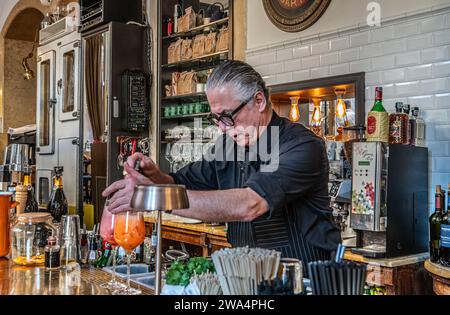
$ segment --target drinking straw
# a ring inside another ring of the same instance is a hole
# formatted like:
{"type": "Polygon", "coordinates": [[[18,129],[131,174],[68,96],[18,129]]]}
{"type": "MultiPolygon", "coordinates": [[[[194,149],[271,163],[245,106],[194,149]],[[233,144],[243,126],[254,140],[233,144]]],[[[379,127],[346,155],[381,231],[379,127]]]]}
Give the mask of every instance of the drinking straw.
{"type": "Polygon", "coordinates": [[[345,286],[344,275],[343,266],[341,264],[339,265],[338,266],[339,283],[340,289],[340,295],[345,295],[345,286]]]}
{"type": "Polygon", "coordinates": [[[346,275],[347,287],[347,295],[351,295],[351,273],[350,264],[346,264],[345,271],[346,275]]]}
{"type": "Polygon", "coordinates": [[[356,269],[356,293],[354,294],[359,295],[360,295],[360,290],[361,274],[361,270],[360,266],[357,266],[356,269]]]}
{"type": "Polygon", "coordinates": [[[352,272],[352,295],[356,295],[357,293],[357,287],[360,285],[357,282],[357,270],[355,265],[351,270],[352,272]]]}
{"type": "Polygon", "coordinates": [[[324,265],[322,261],[320,261],[318,265],[320,278],[321,288],[322,292],[324,295],[328,295],[328,291],[326,277],[324,267],[324,265]]]}
{"type": "Polygon", "coordinates": [[[328,292],[329,295],[333,295],[332,290],[331,272],[331,270],[329,262],[325,262],[324,264],[324,268],[325,272],[327,286],[328,292]]]}
{"type": "Polygon", "coordinates": [[[316,295],[316,287],[315,282],[313,278],[312,262],[309,262],[307,268],[308,268],[308,272],[310,279],[311,288],[313,296],[314,295],[316,295]]]}
{"type": "Polygon", "coordinates": [[[333,295],[338,295],[338,291],[336,277],[336,269],[334,264],[329,268],[331,268],[332,282],[333,291],[333,295]]]}
{"type": "Polygon", "coordinates": [[[317,262],[313,262],[312,267],[314,280],[315,284],[316,292],[317,295],[321,295],[322,292],[320,284],[319,279],[318,269],[317,262]]]}

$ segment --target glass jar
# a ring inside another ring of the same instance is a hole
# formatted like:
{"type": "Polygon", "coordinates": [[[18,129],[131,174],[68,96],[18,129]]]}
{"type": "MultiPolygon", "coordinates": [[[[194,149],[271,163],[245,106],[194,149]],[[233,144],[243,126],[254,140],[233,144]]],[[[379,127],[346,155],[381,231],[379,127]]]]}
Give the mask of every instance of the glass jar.
{"type": "Polygon", "coordinates": [[[57,236],[57,227],[52,222],[52,216],[48,213],[27,213],[18,215],[14,224],[11,230],[11,245],[12,251],[11,255],[12,261],[16,264],[24,266],[35,266],[44,265],[45,259],[45,248],[49,236],[57,236]]]}

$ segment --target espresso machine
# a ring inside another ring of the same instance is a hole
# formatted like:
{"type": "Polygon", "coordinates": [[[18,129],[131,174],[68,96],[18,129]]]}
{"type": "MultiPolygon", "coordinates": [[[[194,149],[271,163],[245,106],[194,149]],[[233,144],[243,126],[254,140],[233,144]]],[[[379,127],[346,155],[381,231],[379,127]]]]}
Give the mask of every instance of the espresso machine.
{"type": "Polygon", "coordinates": [[[428,148],[403,145],[391,145],[379,142],[355,142],[353,146],[353,156],[351,212],[351,226],[357,233],[357,245],[351,252],[373,258],[390,258],[426,252],[428,248],[428,148]]]}
{"type": "Polygon", "coordinates": [[[329,181],[328,187],[331,200],[331,207],[333,211],[333,218],[336,225],[340,228],[343,245],[347,247],[356,247],[356,234],[350,227],[351,194],[351,181],[350,177],[351,167],[350,163],[346,159],[343,152],[344,143],[335,141],[327,141],[327,151],[330,168],[329,181]]]}

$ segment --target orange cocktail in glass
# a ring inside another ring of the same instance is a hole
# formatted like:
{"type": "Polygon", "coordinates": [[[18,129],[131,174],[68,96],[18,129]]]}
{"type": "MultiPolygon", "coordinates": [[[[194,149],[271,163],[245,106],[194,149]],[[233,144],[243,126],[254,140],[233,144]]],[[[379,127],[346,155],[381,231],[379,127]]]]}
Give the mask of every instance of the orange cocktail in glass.
{"type": "Polygon", "coordinates": [[[131,252],[137,247],[144,242],[145,236],[145,228],[144,217],[142,212],[128,211],[115,215],[114,238],[118,245],[124,248],[126,252],[128,269],[127,270],[127,287],[123,294],[132,295],[140,294],[142,292],[139,290],[135,290],[130,287],[130,274],[131,252]]]}

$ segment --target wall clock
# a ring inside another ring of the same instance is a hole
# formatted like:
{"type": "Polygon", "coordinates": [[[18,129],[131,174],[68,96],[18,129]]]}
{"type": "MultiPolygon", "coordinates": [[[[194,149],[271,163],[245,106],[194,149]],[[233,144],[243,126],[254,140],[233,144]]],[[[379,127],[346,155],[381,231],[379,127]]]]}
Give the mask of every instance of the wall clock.
{"type": "Polygon", "coordinates": [[[265,11],[272,23],[280,29],[287,32],[298,32],[306,29],[314,24],[322,15],[328,7],[331,1],[332,0],[263,0],[263,3],[265,11]]]}

